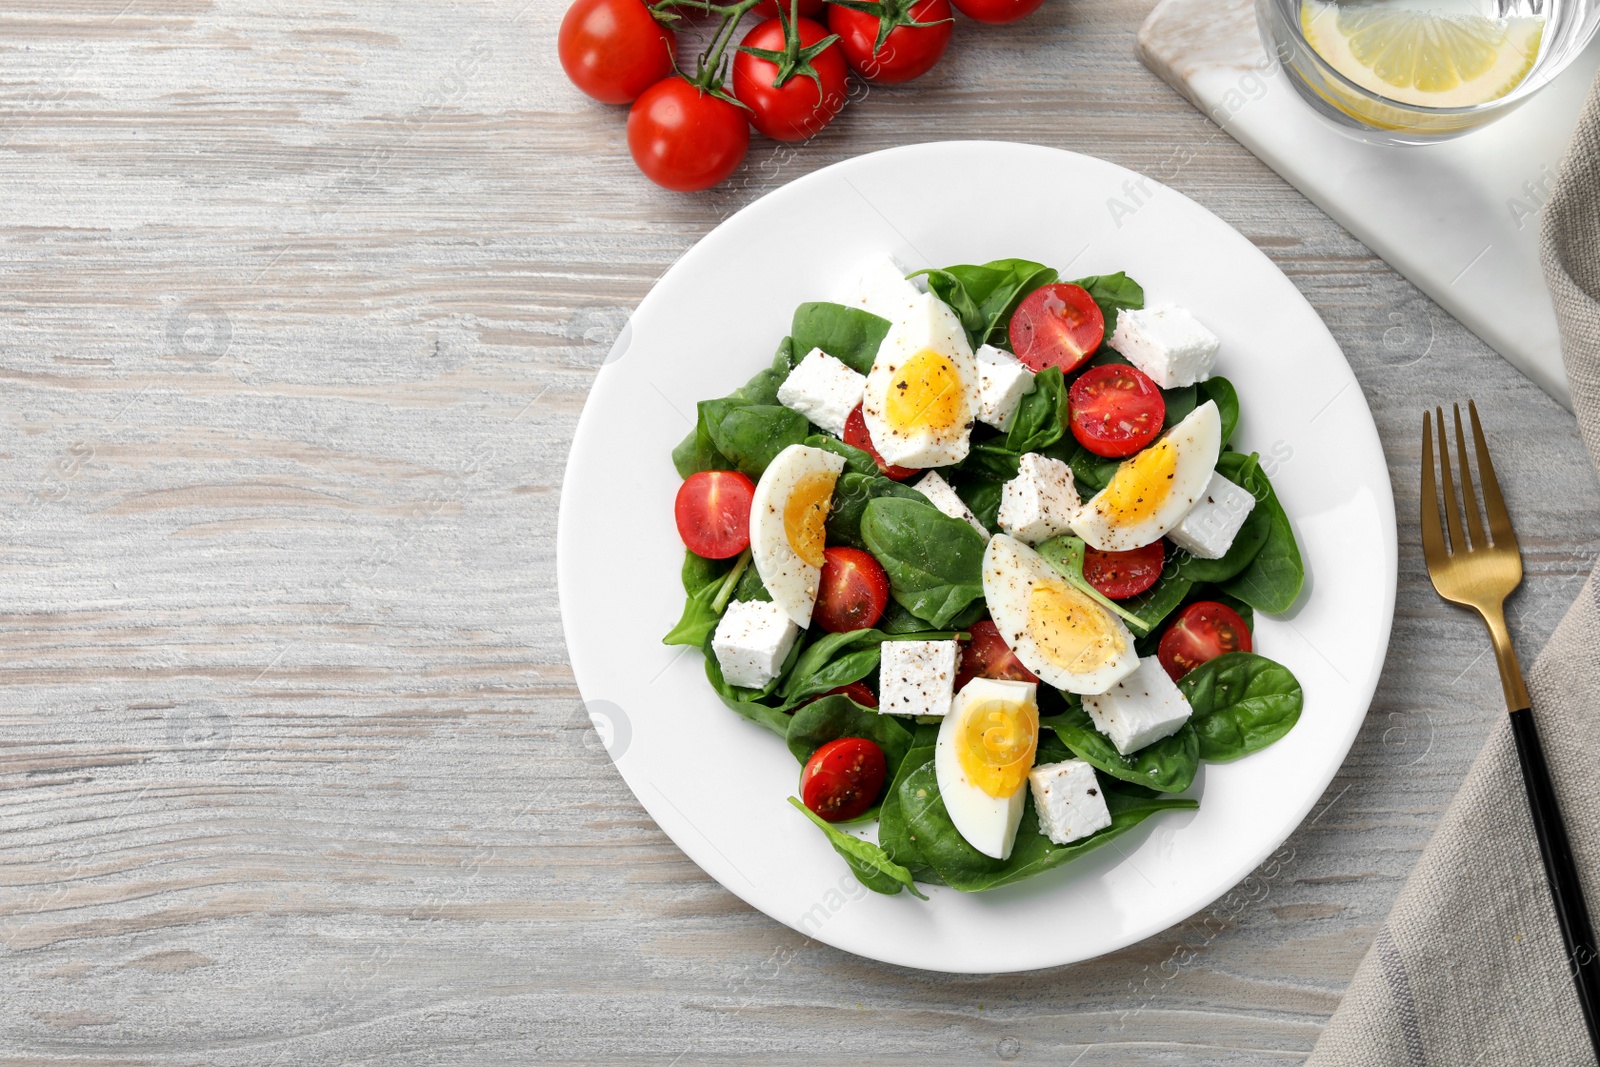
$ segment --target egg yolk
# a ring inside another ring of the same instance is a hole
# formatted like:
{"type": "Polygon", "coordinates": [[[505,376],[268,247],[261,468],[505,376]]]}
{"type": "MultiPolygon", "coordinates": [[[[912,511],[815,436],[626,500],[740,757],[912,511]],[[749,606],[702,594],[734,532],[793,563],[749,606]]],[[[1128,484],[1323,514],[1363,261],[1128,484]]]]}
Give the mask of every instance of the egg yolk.
{"type": "Polygon", "coordinates": [[[784,507],[784,528],[789,545],[799,558],[806,563],[819,568],[824,564],[825,521],[830,509],[836,474],[826,470],[811,472],[801,477],[786,499],[784,507]]]}
{"type": "Polygon", "coordinates": [[[1038,709],[1034,701],[1014,702],[987,700],[968,708],[956,736],[956,749],[960,764],[969,781],[991,797],[1004,798],[1014,795],[1025,781],[1034,761],[1039,727],[1038,709]]]}
{"type": "Polygon", "coordinates": [[[1043,654],[1052,664],[1072,674],[1084,674],[1106,665],[1125,651],[1125,643],[1104,609],[1080,591],[1064,584],[1042,581],[1035,584],[1029,593],[1028,610],[1028,631],[1043,654]]]}
{"type": "Polygon", "coordinates": [[[932,349],[925,349],[908,358],[893,377],[885,404],[885,419],[891,428],[903,432],[921,429],[939,431],[952,429],[967,418],[960,375],[951,360],[932,349]]]}
{"type": "Polygon", "coordinates": [[[1164,438],[1122,464],[1094,505],[1112,528],[1125,527],[1150,518],[1166,499],[1171,490],[1178,460],[1178,450],[1170,439],[1164,438]]]}

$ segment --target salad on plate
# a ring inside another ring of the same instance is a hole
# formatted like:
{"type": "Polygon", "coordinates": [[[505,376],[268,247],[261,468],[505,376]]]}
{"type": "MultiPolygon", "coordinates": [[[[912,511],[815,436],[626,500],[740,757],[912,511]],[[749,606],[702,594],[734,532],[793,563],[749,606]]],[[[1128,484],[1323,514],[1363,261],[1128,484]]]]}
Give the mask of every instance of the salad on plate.
{"type": "Polygon", "coordinates": [[[833,301],[800,304],[770,364],[728,396],[699,402],[696,426],[671,455],[682,481],[675,502],[687,605],[665,642],[702,647],[709,685],[730,709],[779,735],[801,766],[795,807],[819,827],[861,882],[877,892],[922,895],[918,883],[981,892],[1056,868],[1166,810],[1197,808],[1189,790],[1201,761],[1231,761],[1273,744],[1297,723],[1304,695],[1290,670],[1253,650],[1254,612],[1283,613],[1298,599],[1305,574],[1293,530],[1258,456],[1231,448],[1241,406],[1233,384],[1215,372],[1220,343],[1192,312],[1173,305],[1146,307],[1142,286],[1122,273],[1062,281],[1050,266],[1020,259],[908,272],[886,254],[863,264],[833,301]]]}

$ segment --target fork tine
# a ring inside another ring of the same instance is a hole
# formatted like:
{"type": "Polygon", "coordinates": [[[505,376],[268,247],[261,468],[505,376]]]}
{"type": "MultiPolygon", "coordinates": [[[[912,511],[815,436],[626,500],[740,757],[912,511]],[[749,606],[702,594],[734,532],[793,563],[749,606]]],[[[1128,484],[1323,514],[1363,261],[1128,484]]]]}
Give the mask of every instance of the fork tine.
{"type": "Polygon", "coordinates": [[[1518,550],[1517,540],[1498,483],[1474,402],[1469,399],[1469,415],[1473,431],[1480,480],[1482,484],[1484,503],[1494,544],[1498,547],[1508,547],[1514,551],[1518,550]]]}
{"type": "Polygon", "coordinates": [[[1452,553],[1462,553],[1469,549],[1462,530],[1452,476],[1447,438],[1441,407],[1436,407],[1437,431],[1444,501],[1445,517],[1452,553]]]}
{"type": "Polygon", "coordinates": [[[1422,536],[1425,558],[1430,568],[1446,557],[1447,552],[1440,520],[1438,495],[1435,484],[1435,470],[1433,448],[1433,427],[1431,415],[1424,411],[1423,456],[1421,474],[1421,518],[1422,536]]]}
{"type": "Polygon", "coordinates": [[[1471,476],[1459,404],[1453,404],[1454,418],[1461,483],[1462,504],[1472,548],[1480,549],[1488,546],[1480,516],[1480,511],[1471,476]]]}

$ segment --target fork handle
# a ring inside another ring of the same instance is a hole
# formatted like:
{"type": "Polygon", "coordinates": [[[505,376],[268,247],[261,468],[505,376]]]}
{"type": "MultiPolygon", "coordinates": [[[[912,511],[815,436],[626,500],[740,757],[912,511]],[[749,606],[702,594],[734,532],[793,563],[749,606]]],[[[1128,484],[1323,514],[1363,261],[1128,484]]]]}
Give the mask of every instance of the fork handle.
{"type": "Polygon", "coordinates": [[[1600,1061],[1600,957],[1574,860],[1531,709],[1526,707],[1509,713],[1539,846],[1584,1019],[1596,1057],[1600,1061]]]}

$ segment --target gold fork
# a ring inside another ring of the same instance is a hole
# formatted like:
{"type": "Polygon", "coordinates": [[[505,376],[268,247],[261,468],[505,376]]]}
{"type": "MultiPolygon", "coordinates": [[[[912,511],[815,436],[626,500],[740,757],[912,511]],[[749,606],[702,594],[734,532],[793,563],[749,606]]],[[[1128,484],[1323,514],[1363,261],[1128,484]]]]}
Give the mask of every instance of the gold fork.
{"type": "Polygon", "coordinates": [[[1504,600],[1521,582],[1523,571],[1517,541],[1496,478],[1475,404],[1468,400],[1482,500],[1481,507],[1489,521],[1486,535],[1469,465],[1459,405],[1453,405],[1461,490],[1460,509],[1455,491],[1442,409],[1435,407],[1443,497],[1444,527],[1435,485],[1434,421],[1424,412],[1421,517],[1423,549],[1432,584],[1444,599],[1476,610],[1490,631],[1539,845],[1591,1043],[1600,1059],[1600,957],[1523,680],[1504,619],[1504,600]]]}

